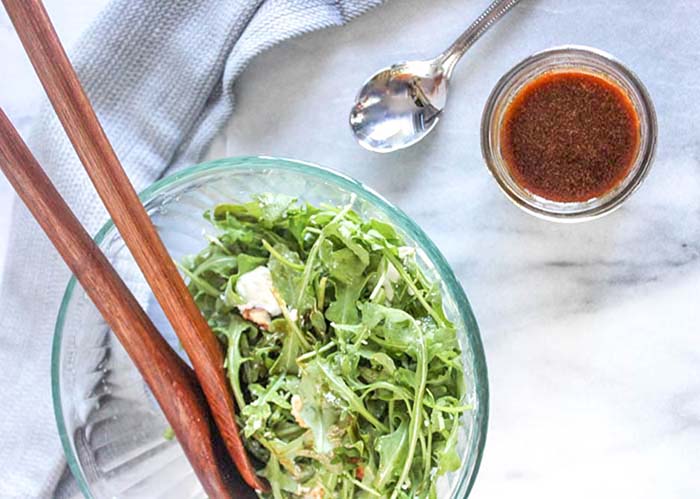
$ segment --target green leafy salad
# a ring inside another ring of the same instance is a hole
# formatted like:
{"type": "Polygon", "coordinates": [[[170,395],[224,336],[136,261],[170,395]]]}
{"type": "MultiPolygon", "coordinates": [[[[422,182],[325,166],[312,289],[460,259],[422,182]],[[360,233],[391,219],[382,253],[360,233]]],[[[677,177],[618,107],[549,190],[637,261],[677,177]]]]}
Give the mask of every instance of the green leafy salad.
{"type": "Polygon", "coordinates": [[[204,250],[182,262],[192,295],[227,352],[225,366],[239,410],[238,420],[248,451],[265,465],[259,472],[269,481],[272,491],[263,497],[284,498],[437,498],[436,477],[459,468],[462,461],[456,450],[461,415],[471,407],[465,404],[464,377],[455,327],[444,315],[438,284],[430,282],[417,266],[415,248],[408,247],[390,224],[375,219],[365,220],[348,205],[314,207],[287,196],[263,194],[244,204],[221,204],[204,214],[217,231],[204,250]]]}

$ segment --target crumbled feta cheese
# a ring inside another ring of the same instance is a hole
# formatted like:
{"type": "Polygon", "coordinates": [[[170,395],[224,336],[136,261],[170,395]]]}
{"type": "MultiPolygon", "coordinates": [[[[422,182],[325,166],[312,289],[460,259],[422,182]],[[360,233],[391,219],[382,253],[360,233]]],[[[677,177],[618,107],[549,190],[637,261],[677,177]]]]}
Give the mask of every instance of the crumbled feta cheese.
{"type": "MultiPolygon", "coordinates": [[[[387,262],[386,271],[382,274],[377,283],[370,296],[370,300],[374,300],[381,288],[383,289],[386,297],[389,302],[394,298],[394,292],[393,285],[401,280],[401,276],[395,266],[391,263],[387,262]]],[[[398,247],[398,252],[399,256],[402,260],[415,254],[415,248],[406,246],[398,247]]]]}
{"type": "MultiPolygon", "coordinates": [[[[384,276],[382,275],[378,280],[378,281],[376,285],[370,295],[369,300],[373,302],[380,291],[383,287],[384,283],[384,276]]],[[[335,327],[333,323],[331,323],[331,327],[335,327]]]]}
{"type": "Polygon", "coordinates": [[[273,294],[273,284],[270,270],[265,266],[261,266],[240,276],[237,281],[235,288],[236,293],[246,302],[242,305],[237,306],[241,312],[251,309],[261,309],[266,312],[272,317],[281,315],[282,311],[273,294]]]}
{"type": "Polygon", "coordinates": [[[297,423],[301,428],[308,428],[308,425],[302,417],[301,412],[303,408],[303,401],[300,396],[296,394],[292,396],[291,403],[292,407],[291,412],[297,423]]]}
{"type": "Polygon", "coordinates": [[[383,277],[383,281],[382,285],[386,296],[389,301],[393,300],[394,293],[393,284],[400,281],[400,275],[399,273],[392,263],[387,263],[387,268],[385,273],[383,277]]]}
{"type": "Polygon", "coordinates": [[[325,491],[321,485],[318,485],[312,488],[303,486],[299,483],[297,491],[297,495],[301,496],[304,499],[323,499],[325,491]]]}
{"type": "Polygon", "coordinates": [[[297,309],[292,308],[290,309],[289,310],[289,318],[294,322],[296,322],[298,318],[298,313],[297,309]]]}
{"type": "Polygon", "coordinates": [[[388,262],[386,273],[386,280],[390,283],[394,283],[399,281],[401,277],[398,271],[394,266],[393,264],[389,263],[388,262]]]}
{"type": "Polygon", "coordinates": [[[408,246],[402,246],[398,248],[398,255],[401,260],[405,259],[412,256],[416,254],[416,248],[408,246]]]}
{"type": "Polygon", "coordinates": [[[265,330],[269,329],[271,322],[271,317],[269,313],[265,310],[260,308],[241,308],[241,314],[243,318],[256,324],[265,330]]]}
{"type": "Polygon", "coordinates": [[[330,392],[325,392],[323,396],[327,403],[331,405],[336,405],[340,404],[338,399],[335,395],[330,392]]]}

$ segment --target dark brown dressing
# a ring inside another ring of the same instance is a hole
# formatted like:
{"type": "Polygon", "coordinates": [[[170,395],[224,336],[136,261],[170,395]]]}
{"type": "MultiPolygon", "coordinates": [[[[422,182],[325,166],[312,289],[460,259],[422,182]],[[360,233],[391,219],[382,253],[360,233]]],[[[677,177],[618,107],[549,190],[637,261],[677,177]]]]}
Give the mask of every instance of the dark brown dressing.
{"type": "Polygon", "coordinates": [[[635,107],[626,93],[616,84],[602,77],[583,72],[569,71],[549,73],[539,76],[522,88],[507,108],[500,133],[501,153],[515,181],[532,193],[549,200],[561,202],[580,202],[601,196],[613,189],[626,177],[638,153],[640,138],[640,123],[635,107]]]}

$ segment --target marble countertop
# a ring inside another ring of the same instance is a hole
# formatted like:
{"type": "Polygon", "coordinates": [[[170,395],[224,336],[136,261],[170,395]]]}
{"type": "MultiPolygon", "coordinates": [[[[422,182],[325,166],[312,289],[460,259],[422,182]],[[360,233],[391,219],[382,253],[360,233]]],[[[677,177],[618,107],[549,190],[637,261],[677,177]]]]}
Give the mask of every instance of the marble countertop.
{"type": "MultiPolygon", "coordinates": [[[[477,15],[487,2],[471,0],[390,0],[382,7],[345,28],[316,33],[279,45],[256,59],[237,84],[237,112],[208,157],[264,154],[304,159],[340,170],[377,189],[422,225],[448,258],[469,295],[482,331],[490,373],[491,416],[484,460],[473,494],[473,498],[570,498],[611,497],[686,499],[700,494],[700,141],[697,124],[700,107],[700,0],[661,2],[653,0],[525,0],[469,53],[454,74],[448,111],[434,135],[412,149],[385,157],[364,151],[353,142],[346,123],[349,106],[362,81],[375,70],[394,61],[437,54],[477,15]],[[657,159],[645,184],[620,210],[600,220],[576,225],[559,225],[537,220],[511,205],[492,180],[481,158],[478,133],[483,104],[497,79],[523,57],[544,48],[569,43],[591,45],[612,53],[636,71],[651,93],[660,120],[657,159]]],[[[25,134],[30,126],[40,91],[5,18],[0,15],[0,42],[6,67],[12,67],[12,78],[0,80],[0,101],[25,134]]],[[[69,45],[105,1],[47,0],[61,36],[69,45]]],[[[6,238],[11,191],[0,179],[0,255],[6,238]]]]}

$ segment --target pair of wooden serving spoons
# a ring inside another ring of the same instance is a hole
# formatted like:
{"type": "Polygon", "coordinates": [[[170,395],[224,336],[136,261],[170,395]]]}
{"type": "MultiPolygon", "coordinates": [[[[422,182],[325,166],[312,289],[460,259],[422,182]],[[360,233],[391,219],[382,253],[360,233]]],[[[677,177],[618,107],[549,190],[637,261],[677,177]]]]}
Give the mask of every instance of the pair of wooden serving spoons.
{"type": "Polygon", "coordinates": [[[0,108],[0,167],[121,342],[153,393],[206,492],[211,498],[255,497],[255,491],[268,491],[268,484],[256,475],[237,428],[233,398],[223,367],[224,361],[221,347],[195,304],[109,142],[83,89],[40,0],[2,0],[38,76],[72,144],[119,231],[176,333],[194,368],[194,372],[168,345],[107,259],[90,237],[53,185],[2,110],[0,108]]]}

